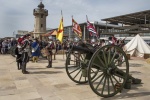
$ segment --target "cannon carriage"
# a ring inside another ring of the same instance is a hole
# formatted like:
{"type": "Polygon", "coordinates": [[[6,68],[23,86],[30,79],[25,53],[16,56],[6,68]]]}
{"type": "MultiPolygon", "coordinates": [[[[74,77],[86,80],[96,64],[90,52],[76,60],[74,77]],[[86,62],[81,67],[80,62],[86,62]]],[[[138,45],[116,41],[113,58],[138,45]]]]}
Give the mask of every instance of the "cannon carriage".
{"type": "Polygon", "coordinates": [[[81,84],[87,83],[88,82],[93,92],[102,97],[109,97],[113,96],[122,91],[123,88],[128,89],[132,88],[131,87],[131,84],[140,84],[141,82],[141,80],[133,77],[129,74],[129,64],[128,59],[124,51],[119,46],[115,45],[108,45],[98,48],[94,48],[92,45],[88,44],[82,43],[77,46],[75,46],[71,45],[67,55],[66,62],[66,72],[70,79],[75,82],[81,84]]]}

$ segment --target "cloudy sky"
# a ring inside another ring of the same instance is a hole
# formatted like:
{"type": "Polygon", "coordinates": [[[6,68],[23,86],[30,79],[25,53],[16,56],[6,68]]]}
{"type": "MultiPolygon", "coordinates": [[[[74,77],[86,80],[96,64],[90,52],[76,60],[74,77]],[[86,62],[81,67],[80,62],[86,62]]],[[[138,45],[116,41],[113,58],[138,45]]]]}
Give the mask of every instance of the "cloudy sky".
{"type": "MultiPolygon", "coordinates": [[[[101,19],[106,18],[132,13],[146,10],[150,10],[150,0],[43,0],[43,4],[45,5],[45,9],[47,9],[49,14],[47,18],[47,28],[57,28],[59,24],[61,16],[61,9],[63,12],[64,22],[64,26],[72,25],[71,24],[71,16],[73,15],[75,20],[79,23],[87,21],[86,20],[86,15],[88,15],[89,22],[90,21],[101,21],[101,19]]],[[[9,36],[13,36],[13,32],[14,33],[16,34],[18,30],[22,30],[33,31],[34,26],[34,22],[33,9],[37,7],[40,2],[40,0],[0,0],[0,5],[1,3],[0,10],[0,38],[9,36]]]]}

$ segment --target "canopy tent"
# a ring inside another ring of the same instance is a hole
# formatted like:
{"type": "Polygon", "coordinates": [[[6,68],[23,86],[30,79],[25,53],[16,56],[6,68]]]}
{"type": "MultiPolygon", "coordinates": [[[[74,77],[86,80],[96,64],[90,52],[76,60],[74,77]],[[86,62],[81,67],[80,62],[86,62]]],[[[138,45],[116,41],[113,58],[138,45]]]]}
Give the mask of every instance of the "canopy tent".
{"type": "Polygon", "coordinates": [[[52,35],[56,35],[58,33],[56,32],[58,31],[55,30],[51,31],[45,34],[41,34],[43,35],[41,36],[48,37],[52,35]]]}
{"type": "Polygon", "coordinates": [[[125,45],[126,50],[125,51],[126,53],[132,55],[130,56],[143,57],[144,55],[145,54],[150,54],[150,47],[139,35],[138,33],[132,40],[125,45]]]}
{"type": "MultiPolygon", "coordinates": [[[[52,31],[46,33],[41,35],[41,36],[46,37],[52,36],[56,36],[57,32],[56,30],[52,30],[52,31]]],[[[63,34],[63,37],[68,37],[68,35],[67,34],[63,34]]]]}

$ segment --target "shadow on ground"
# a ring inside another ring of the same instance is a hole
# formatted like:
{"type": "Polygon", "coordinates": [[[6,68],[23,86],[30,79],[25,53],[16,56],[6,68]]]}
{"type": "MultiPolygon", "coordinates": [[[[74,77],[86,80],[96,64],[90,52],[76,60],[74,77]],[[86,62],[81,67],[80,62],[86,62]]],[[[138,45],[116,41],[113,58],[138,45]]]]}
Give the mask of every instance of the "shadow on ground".
{"type": "Polygon", "coordinates": [[[136,97],[136,98],[144,96],[150,95],[150,92],[141,92],[138,87],[142,87],[142,84],[132,84],[131,89],[122,89],[124,90],[120,93],[117,93],[119,94],[112,97],[106,98],[101,98],[101,100],[114,100],[123,99],[124,100],[128,98],[132,98],[136,97]],[[130,93],[129,94],[130,90],[134,90],[134,93],[130,93]]]}
{"type": "Polygon", "coordinates": [[[129,93],[118,95],[113,97],[107,98],[101,98],[101,100],[115,100],[118,99],[116,100],[121,99],[125,100],[127,98],[135,98],[136,96],[136,98],[144,96],[150,95],[150,92],[142,92],[138,93],[129,93]]]}
{"type": "Polygon", "coordinates": [[[42,67],[44,68],[26,68],[29,70],[35,70],[44,69],[48,69],[45,67],[46,68],[42,67]]]}
{"type": "Polygon", "coordinates": [[[65,67],[52,67],[55,69],[65,69],[65,67]]]}
{"type": "Polygon", "coordinates": [[[131,71],[128,73],[133,74],[143,74],[141,72],[137,71],[131,71]]]}
{"type": "Polygon", "coordinates": [[[144,65],[142,64],[131,63],[130,62],[129,67],[142,67],[144,65]]]}
{"type": "Polygon", "coordinates": [[[30,74],[52,74],[63,73],[63,71],[37,71],[33,72],[30,72],[30,74]]]}

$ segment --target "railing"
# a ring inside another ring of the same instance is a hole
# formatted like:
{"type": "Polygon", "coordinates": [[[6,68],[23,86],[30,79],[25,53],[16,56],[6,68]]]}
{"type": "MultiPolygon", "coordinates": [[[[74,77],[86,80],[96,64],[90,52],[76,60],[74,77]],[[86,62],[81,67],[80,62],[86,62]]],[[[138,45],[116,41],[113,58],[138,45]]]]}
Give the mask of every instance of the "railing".
{"type": "Polygon", "coordinates": [[[133,33],[150,33],[150,24],[141,24],[139,25],[127,26],[115,28],[110,29],[106,29],[102,30],[102,34],[120,34],[133,33]]]}

